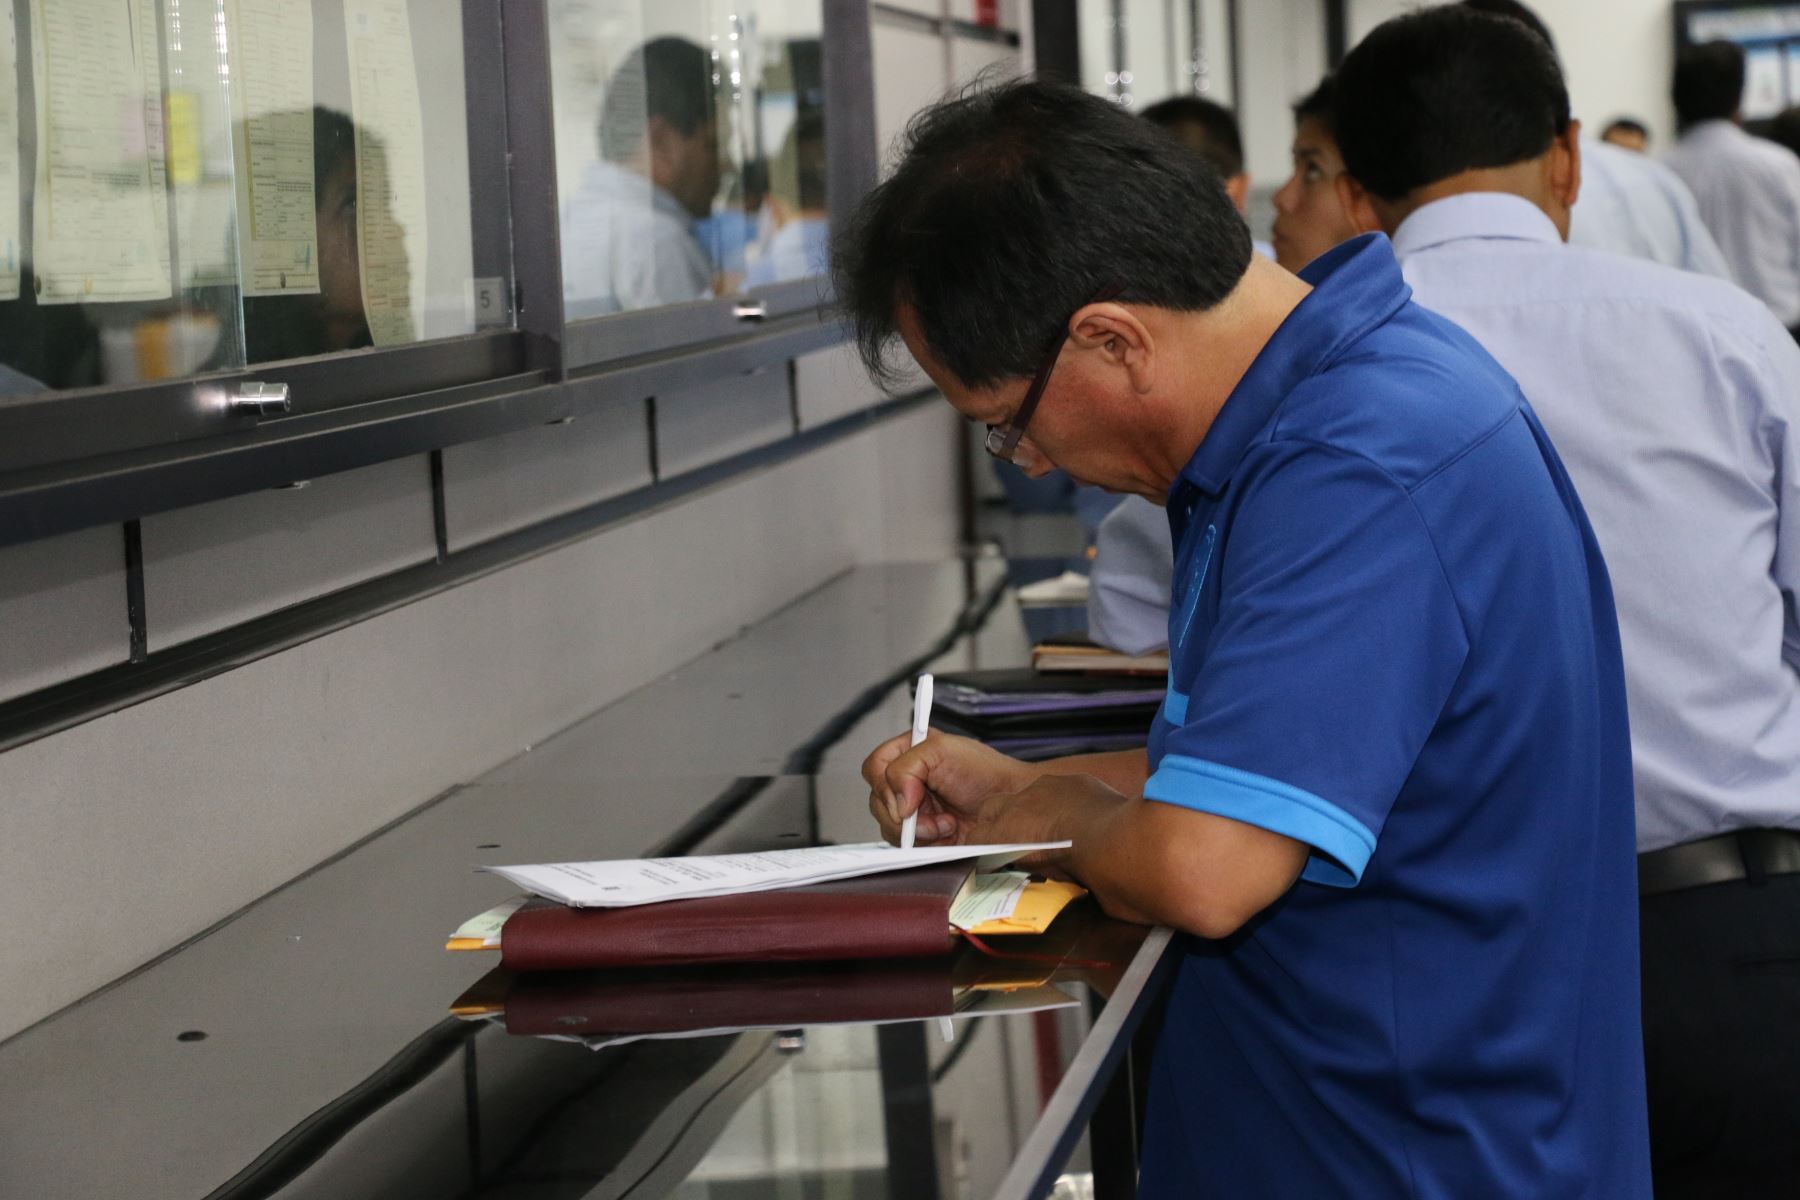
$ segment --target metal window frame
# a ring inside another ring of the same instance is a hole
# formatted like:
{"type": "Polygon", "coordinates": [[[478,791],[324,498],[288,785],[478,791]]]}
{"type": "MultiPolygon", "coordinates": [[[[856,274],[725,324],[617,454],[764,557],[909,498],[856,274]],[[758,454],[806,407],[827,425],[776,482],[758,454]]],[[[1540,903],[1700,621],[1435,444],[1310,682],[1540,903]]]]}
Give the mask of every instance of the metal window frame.
{"type": "MultiPolygon", "coordinates": [[[[735,297],[576,322],[564,320],[546,0],[462,0],[477,241],[477,276],[511,265],[515,327],[413,344],[268,363],[186,379],[0,398],[0,547],[243,493],[493,436],[779,362],[842,341],[824,279],[799,280],[735,297]],[[287,382],[293,409],[280,417],[233,415],[225,402],[243,383],[287,382]],[[505,161],[504,186],[485,167],[505,161]],[[739,309],[760,300],[761,317],[748,318],[739,309]],[[493,121],[493,96],[504,105],[504,122],[493,121]]],[[[876,176],[868,5],[861,0],[822,0],[831,216],[845,218],[876,176]]]]}

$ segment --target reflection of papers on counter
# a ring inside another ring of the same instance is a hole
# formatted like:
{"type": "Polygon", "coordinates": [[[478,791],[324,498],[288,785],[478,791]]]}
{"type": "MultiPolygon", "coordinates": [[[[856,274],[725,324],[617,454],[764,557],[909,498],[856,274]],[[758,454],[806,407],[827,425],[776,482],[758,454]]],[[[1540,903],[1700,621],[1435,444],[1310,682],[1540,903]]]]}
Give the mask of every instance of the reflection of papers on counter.
{"type": "Polygon", "coordinates": [[[40,304],[162,299],[171,296],[167,204],[162,146],[160,37],[154,0],[32,0],[31,22],[37,146],[33,246],[34,272],[40,304]]]}
{"type": "Polygon", "coordinates": [[[450,1007],[462,1019],[496,1021],[511,1034],[580,1042],[596,1049],[638,1041],[709,1037],[753,1031],[1033,1013],[1075,1006],[1076,998],[1053,982],[1053,969],[1044,965],[995,961],[971,954],[950,964],[903,963],[669,970],[654,972],[605,971],[555,975],[515,974],[498,967],[469,988],[450,1007]]]}
{"type": "Polygon", "coordinates": [[[422,313],[416,301],[428,260],[423,123],[407,0],[345,0],[344,10],[357,147],[359,252],[365,315],[376,347],[406,343],[418,339],[422,313]]]}
{"type": "Polygon", "coordinates": [[[22,210],[20,159],[16,23],[14,0],[0,0],[0,110],[0,300],[18,299],[20,290],[22,242],[21,214],[22,210]]]}
{"type": "Polygon", "coordinates": [[[525,890],[572,907],[615,907],[783,889],[949,862],[974,859],[977,871],[992,870],[1033,852],[1068,847],[1068,842],[932,847],[901,850],[882,843],[873,843],[730,855],[482,867],[477,869],[499,875],[525,890]]]}
{"type": "Polygon", "coordinates": [[[232,53],[232,103],[235,131],[237,224],[244,296],[317,293],[320,289],[315,188],[312,8],[286,0],[228,0],[225,12],[232,53]]]}

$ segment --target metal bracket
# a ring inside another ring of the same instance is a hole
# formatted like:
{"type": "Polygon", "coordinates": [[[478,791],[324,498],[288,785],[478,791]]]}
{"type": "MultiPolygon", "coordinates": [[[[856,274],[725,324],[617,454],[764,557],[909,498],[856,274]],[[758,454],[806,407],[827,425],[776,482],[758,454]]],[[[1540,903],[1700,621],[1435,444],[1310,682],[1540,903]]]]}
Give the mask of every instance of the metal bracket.
{"type": "Polygon", "coordinates": [[[240,385],[236,394],[230,398],[227,408],[230,415],[264,417],[284,414],[292,410],[287,383],[250,381],[240,385]]]}

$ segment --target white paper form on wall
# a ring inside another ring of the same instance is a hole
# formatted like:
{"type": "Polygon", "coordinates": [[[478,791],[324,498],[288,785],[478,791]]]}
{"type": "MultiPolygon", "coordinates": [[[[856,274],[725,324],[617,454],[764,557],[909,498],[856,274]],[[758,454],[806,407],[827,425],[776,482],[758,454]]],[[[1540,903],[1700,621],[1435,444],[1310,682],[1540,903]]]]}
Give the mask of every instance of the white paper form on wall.
{"type": "Polygon", "coordinates": [[[320,287],[314,170],[313,32],[311,6],[286,0],[226,0],[232,79],[237,224],[243,292],[247,297],[318,292],[320,287]]]}
{"type": "Polygon", "coordinates": [[[15,300],[20,294],[20,259],[22,254],[21,219],[22,205],[19,149],[17,44],[14,0],[0,0],[0,300],[15,300]]]}
{"type": "Polygon", "coordinates": [[[428,250],[424,191],[425,177],[421,111],[407,0],[345,0],[345,20],[357,148],[359,249],[363,302],[372,340],[378,346],[415,341],[422,317],[422,289],[414,284],[422,278],[428,250]]]}
{"type": "Polygon", "coordinates": [[[166,32],[164,43],[170,215],[174,228],[176,286],[184,290],[206,287],[239,288],[233,150],[229,89],[231,57],[222,0],[162,0],[166,32]]]}
{"type": "Polygon", "coordinates": [[[33,224],[34,275],[39,304],[161,299],[171,296],[167,202],[162,156],[161,55],[153,0],[32,0],[31,23],[37,150],[33,224]]]}

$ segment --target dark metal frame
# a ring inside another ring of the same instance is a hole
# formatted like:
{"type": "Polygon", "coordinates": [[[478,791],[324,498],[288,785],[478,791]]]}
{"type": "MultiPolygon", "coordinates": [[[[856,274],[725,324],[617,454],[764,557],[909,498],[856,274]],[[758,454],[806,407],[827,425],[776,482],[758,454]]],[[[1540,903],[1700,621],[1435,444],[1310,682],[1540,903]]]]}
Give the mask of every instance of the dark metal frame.
{"type": "MultiPolygon", "coordinates": [[[[0,547],[256,490],[496,435],[778,362],[841,341],[844,334],[827,311],[825,280],[801,280],[755,293],[569,324],[562,301],[547,14],[544,0],[462,0],[478,275],[511,278],[516,327],[430,342],[273,363],[176,381],[65,391],[0,399],[0,547]],[[285,381],[293,401],[290,414],[264,418],[229,413],[226,400],[243,382],[285,381]],[[739,305],[760,300],[760,318],[739,316],[739,305]],[[504,98],[504,122],[494,120],[493,96],[504,98]]],[[[840,220],[874,180],[876,164],[867,5],[857,0],[823,0],[831,214],[840,220]]]]}
{"type": "Polygon", "coordinates": [[[1136,1143],[1141,1134],[1141,1090],[1152,1040],[1139,1032],[1156,1027],[1152,1015],[1161,1003],[1177,962],[1178,944],[1169,928],[1157,927],[1145,939],[1089,1031],[1027,1139],[1015,1155],[1011,1168],[994,1193],[994,1200],[1037,1200],[1049,1193],[1091,1119],[1095,1140],[1105,1139],[1106,1149],[1094,1145],[1096,1194],[1102,1200],[1127,1199],[1135,1193],[1136,1143]]]}

